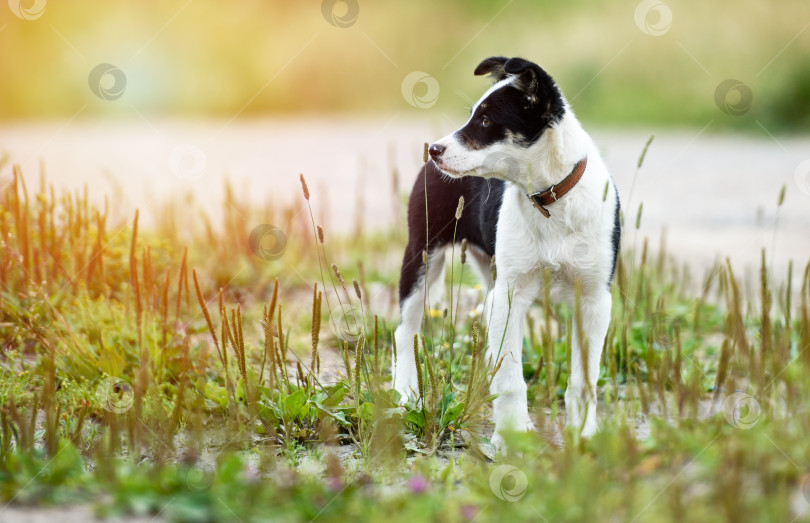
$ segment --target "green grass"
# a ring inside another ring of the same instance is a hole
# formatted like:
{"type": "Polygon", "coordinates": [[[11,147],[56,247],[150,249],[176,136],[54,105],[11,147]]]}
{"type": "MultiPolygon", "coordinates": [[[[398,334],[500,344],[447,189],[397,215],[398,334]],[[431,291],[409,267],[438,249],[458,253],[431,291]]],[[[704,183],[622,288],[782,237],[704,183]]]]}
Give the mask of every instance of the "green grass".
{"type": "Polygon", "coordinates": [[[626,219],[626,249],[622,252],[613,289],[614,309],[599,381],[601,432],[586,442],[564,427],[563,393],[569,372],[572,310],[539,302],[530,310],[524,345],[524,372],[537,433],[509,435],[509,456],[494,456],[489,440],[489,370],[481,355],[487,334],[470,304],[445,304],[449,294],[482,297],[456,248],[445,297],[434,301],[423,331],[428,349],[418,355],[424,402],[398,407],[389,376],[395,315],[379,310],[368,288],[395,285],[402,231],[351,238],[332,237],[292,208],[260,213],[242,204],[227,186],[223,192],[223,224],[193,223],[181,243],[176,219],[164,219],[154,231],[139,230],[137,214],[129,224],[113,224],[81,194],[56,196],[44,187],[33,194],[17,169],[0,197],[0,275],[2,302],[0,306],[0,501],[28,505],[92,503],[99,514],[155,514],[176,521],[293,521],[466,520],[783,521],[810,515],[808,400],[810,396],[810,272],[800,264],[784,277],[768,274],[764,253],[759,279],[743,281],[728,261],[697,275],[664,250],[653,250],[626,219]],[[282,257],[267,261],[254,255],[247,242],[254,224],[281,223],[289,241],[282,257]],[[351,309],[361,327],[346,324],[351,309]]]}

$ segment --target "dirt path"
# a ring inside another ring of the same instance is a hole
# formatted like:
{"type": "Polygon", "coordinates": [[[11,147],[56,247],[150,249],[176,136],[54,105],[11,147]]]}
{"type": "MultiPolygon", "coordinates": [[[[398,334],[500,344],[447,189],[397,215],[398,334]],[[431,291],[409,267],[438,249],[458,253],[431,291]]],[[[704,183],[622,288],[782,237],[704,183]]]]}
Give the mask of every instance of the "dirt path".
{"type": "MultiPolygon", "coordinates": [[[[375,119],[307,118],[225,122],[207,121],[56,122],[0,125],[0,154],[8,151],[11,161],[21,163],[30,186],[37,186],[40,159],[55,186],[77,189],[87,183],[90,195],[99,201],[110,193],[112,207],[121,219],[129,219],[134,208],[139,207],[143,224],[155,220],[161,200],[182,201],[190,193],[214,218],[221,208],[223,179],[229,179],[238,192],[258,205],[301,201],[298,173],[304,173],[308,180],[318,220],[333,230],[352,232],[359,220],[366,229],[384,227],[402,218],[395,211],[392,171],[397,168],[399,192],[407,193],[421,161],[421,144],[451,131],[458,125],[447,116],[439,123],[396,116],[375,119]]],[[[618,184],[627,216],[625,246],[640,243],[646,234],[656,247],[663,227],[667,227],[669,248],[684,260],[703,267],[720,256],[730,256],[737,266],[758,264],[761,247],[767,247],[780,275],[791,257],[802,266],[810,256],[810,162],[810,142],[810,137],[792,138],[712,134],[711,126],[703,130],[668,131],[652,128],[635,131],[596,130],[592,132],[618,184]],[[657,134],[633,188],[637,158],[650,133],[657,134]],[[778,214],[778,228],[774,235],[779,191],[784,184],[787,189],[785,201],[778,214]],[[643,218],[637,235],[633,228],[640,201],[644,203],[643,218]]],[[[2,180],[10,176],[9,165],[0,170],[2,180]]]]}

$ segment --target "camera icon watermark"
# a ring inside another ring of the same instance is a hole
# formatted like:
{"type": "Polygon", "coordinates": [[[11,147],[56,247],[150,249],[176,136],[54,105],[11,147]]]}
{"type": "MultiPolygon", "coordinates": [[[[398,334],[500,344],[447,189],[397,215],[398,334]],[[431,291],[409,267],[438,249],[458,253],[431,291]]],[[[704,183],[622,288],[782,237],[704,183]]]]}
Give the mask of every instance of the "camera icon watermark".
{"type": "Polygon", "coordinates": [[[652,36],[661,36],[667,33],[671,27],[673,17],[671,9],[665,4],[659,0],[644,0],[637,5],[634,14],[634,19],[637,27],[645,34],[652,36]]]}
{"type": "Polygon", "coordinates": [[[486,174],[493,175],[509,180],[516,180],[520,172],[520,163],[515,157],[507,153],[497,151],[487,155],[484,160],[482,165],[486,174]]]}
{"type": "Polygon", "coordinates": [[[357,307],[353,307],[339,312],[334,320],[334,327],[339,339],[350,342],[354,342],[358,340],[364,332],[364,317],[362,311],[357,307]]]}
{"type": "Polygon", "coordinates": [[[129,382],[123,379],[115,377],[106,377],[99,385],[96,390],[96,398],[104,409],[115,414],[121,414],[126,412],[131,409],[134,403],[134,392],[133,388],[129,382]]]}
{"type": "Polygon", "coordinates": [[[357,20],[359,16],[359,3],[355,0],[323,0],[321,7],[322,14],[325,20],[332,25],[339,28],[347,28],[353,25],[357,20]]]}
{"type": "Polygon", "coordinates": [[[673,319],[668,313],[657,311],[650,316],[650,326],[651,324],[650,338],[653,344],[660,348],[669,348],[673,342],[672,330],[673,324],[673,319]]]}
{"type": "Polygon", "coordinates": [[[528,489],[528,480],[525,474],[518,468],[511,465],[504,464],[496,467],[490,475],[489,481],[489,485],[492,492],[498,499],[509,502],[516,502],[524,497],[528,489]]]}
{"type": "MultiPolygon", "coordinates": [[[[575,232],[566,236],[563,240],[561,252],[565,259],[581,269],[588,270],[596,269],[600,262],[600,258],[596,253],[594,247],[599,244],[599,239],[587,234],[579,232],[575,232]]],[[[553,213],[553,203],[548,209],[553,213]]]]}
{"type": "Polygon", "coordinates": [[[214,472],[208,471],[196,466],[178,466],[177,471],[178,479],[192,492],[204,492],[210,489],[214,479],[214,472]]]}
{"type": "Polygon", "coordinates": [[[13,14],[21,19],[30,21],[39,19],[44,14],[46,6],[46,0],[8,0],[9,7],[13,14]],[[25,8],[23,4],[29,5],[25,8]]]}
{"type": "Polygon", "coordinates": [[[406,102],[412,106],[421,109],[426,109],[432,107],[438,99],[440,91],[440,87],[438,81],[428,73],[420,71],[413,71],[404,77],[401,87],[402,95],[406,102]]]}
{"type": "Polygon", "coordinates": [[[810,197],[810,160],[806,160],[799,164],[795,172],[795,182],[800,191],[810,197]]]}
{"type": "Polygon", "coordinates": [[[748,112],[752,105],[753,99],[753,92],[746,84],[739,80],[733,79],[728,79],[718,84],[715,93],[715,101],[718,107],[723,112],[728,115],[735,116],[739,116],[748,112]]]}
{"type": "Polygon", "coordinates": [[[726,397],[723,402],[723,415],[727,422],[737,428],[746,430],[754,427],[759,421],[761,410],[759,402],[752,396],[746,393],[740,392],[734,392],[726,397]]]}
{"type": "Polygon", "coordinates": [[[124,93],[126,88],[127,80],[125,73],[119,68],[114,65],[107,63],[101,63],[94,67],[89,74],[88,83],[91,90],[96,96],[103,100],[112,101],[119,99],[124,93]]]}
{"type": "Polygon", "coordinates": [[[184,180],[191,181],[199,180],[205,172],[207,165],[207,157],[204,152],[197,147],[191,144],[181,144],[174,147],[169,154],[169,166],[172,172],[178,177],[184,180]]]}
{"type": "Polygon", "coordinates": [[[276,260],[282,257],[286,250],[287,242],[287,236],[283,231],[274,225],[266,224],[262,224],[253,228],[249,236],[249,246],[251,250],[255,255],[263,260],[268,261],[276,260]]]}

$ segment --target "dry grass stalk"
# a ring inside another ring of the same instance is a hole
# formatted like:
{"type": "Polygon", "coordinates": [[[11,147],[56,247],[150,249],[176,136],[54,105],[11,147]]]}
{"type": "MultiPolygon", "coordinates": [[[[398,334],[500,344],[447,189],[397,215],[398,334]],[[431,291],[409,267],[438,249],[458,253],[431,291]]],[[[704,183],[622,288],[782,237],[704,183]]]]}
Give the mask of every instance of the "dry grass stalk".
{"type": "Polygon", "coordinates": [[[413,349],[416,366],[417,375],[418,391],[420,399],[424,400],[424,385],[421,367],[420,363],[419,336],[418,334],[414,334],[414,340],[413,349]]]}
{"type": "Polygon", "coordinates": [[[310,369],[313,374],[317,377],[319,375],[320,365],[320,359],[318,351],[319,336],[321,323],[321,307],[322,293],[318,292],[317,281],[313,288],[313,300],[311,332],[312,350],[310,369]]]}
{"type": "MultiPolygon", "coordinates": [[[[215,346],[217,350],[218,356],[223,366],[227,370],[227,361],[220,348],[216,332],[214,327],[205,301],[201,292],[199,282],[196,274],[196,270],[192,270],[192,274],[197,298],[201,308],[207,325],[215,346]]],[[[168,280],[168,274],[167,276],[167,282],[168,280]]]]}
{"type": "Polygon", "coordinates": [[[348,351],[349,347],[347,341],[344,341],[342,347],[342,357],[344,361],[344,365],[346,373],[346,377],[349,383],[353,382],[351,368],[349,362],[348,351]]]}
{"type": "Polygon", "coordinates": [[[365,344],[365,337],[361,335],[355,345],[355,387],[357,396],[359,397],[361,388],[362,378],[362,373],[363,355],[365,344]]]}
{"type": "Polygon", "coordinates": [[[188,286],[186,278],[187,276],[187,247],[184,247],[183,255],[181,263],[179,276],[178,283],[178,287],[176,303],[175,318],[176,321],[179,321],[181,300],[182,298],[184,283],[185,280],[186,284],[187,294],[188,292],[188,286]]]}

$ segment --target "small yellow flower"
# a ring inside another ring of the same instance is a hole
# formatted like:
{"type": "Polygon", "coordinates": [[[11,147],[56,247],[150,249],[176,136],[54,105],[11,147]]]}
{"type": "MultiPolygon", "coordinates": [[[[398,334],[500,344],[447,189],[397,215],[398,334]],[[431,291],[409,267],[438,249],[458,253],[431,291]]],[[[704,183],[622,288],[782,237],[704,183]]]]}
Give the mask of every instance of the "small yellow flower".
{"type": "Polygon", "coordinates": [[[430,309],[429,312],[429,316],[432,318],[438,318],[443,316],[443,312],[442,310],[434,309],[430,309]]]}

